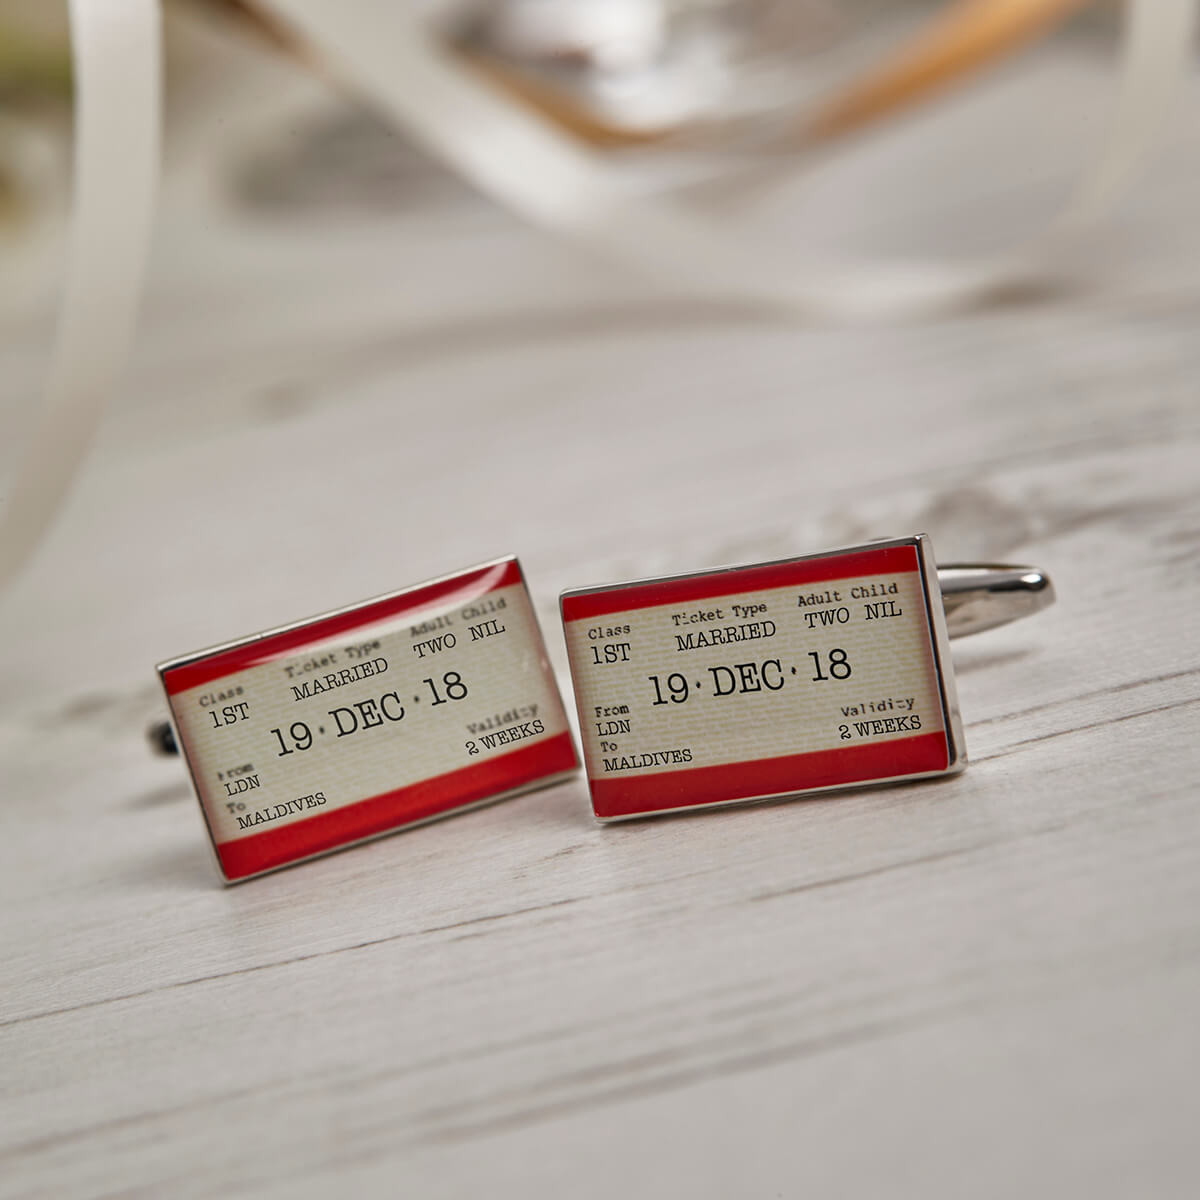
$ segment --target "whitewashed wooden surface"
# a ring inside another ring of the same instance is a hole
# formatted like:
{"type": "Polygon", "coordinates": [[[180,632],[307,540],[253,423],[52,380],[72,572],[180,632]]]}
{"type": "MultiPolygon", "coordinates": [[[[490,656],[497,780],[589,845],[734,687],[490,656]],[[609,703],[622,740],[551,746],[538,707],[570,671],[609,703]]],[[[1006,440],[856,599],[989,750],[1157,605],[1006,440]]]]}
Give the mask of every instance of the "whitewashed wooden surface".
{"type": "MultiPolygon", "coordinates": [[[[988,1196],[1190,1197],[1200,1189],[1200,809],[1200,150],[1193,91],[1165,154],[1097,251],[1095,284],[969,317],[897,328],[810,329],[649,293],[515,223],[436,174],[423,204],[393,216],[338,206],[244,218],[184,187],[168,195],[146,322],[128,387],[55,537],[0,607],[0,1194],[7,1196],[988,1196]],[[559,669],[565,668],[554,603],[561,586],[772,556],[923,529],[942,556],[1031,559],[1055,574],[1061,602],[1048,614],[954,647],[972,768],[957,780],[609,828],[594,825],[579,781],[226,890],[219,885],[180,765],[145,756],[140,729],[156,709],[154,661],[510,551],[522,554],[559,669]]],[[[1106,75],[1091,45],[1042,54],[950,111],[855,152],[776,219],[794,244],[937,245],[983,224],[999,240],[1050,200],[1102,107],[1106,75]]],[[[35,383],[46,324],[13,317],[5,327],[0,393],[8,417],[35,383]]]]}

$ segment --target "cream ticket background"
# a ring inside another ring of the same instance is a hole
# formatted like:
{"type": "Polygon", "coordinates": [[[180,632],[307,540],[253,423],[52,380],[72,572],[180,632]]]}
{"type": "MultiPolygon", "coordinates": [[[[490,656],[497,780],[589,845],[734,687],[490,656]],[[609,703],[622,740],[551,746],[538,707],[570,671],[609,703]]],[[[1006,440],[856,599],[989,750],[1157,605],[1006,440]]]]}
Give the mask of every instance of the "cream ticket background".
{"type": "Polygon", "coordinates": [[[517,583],[466,602],[429,606],[327,639],[289,655],[171,696],[176,722],[189,750],[191,768],[216,841],[224,842],[267,832],[435,776],[541,742],[569,728],[553,676],[543,670],[540,636],[525,587],[517,583]],[[395,691],[406,709],[403,719],[339,738],[330,710],[395,691]],[[544,733],[489,750],[467,727],[508,709],[535,705],[544,733]],[[291,686],[379,657],[388,659],[387,671],[296,702],[291,686]],[[239,684],[245,692],[229,702],[249,701],[248,719],[216,729],[199,698],[231,690],[239,684]],[[239,830],[237,816],[321,791],[325,805],[239,830]],[[280,727],[289,746],[288,728],[294,721],[306,722],[314,735],[311,749],[282,756],[273,728],[280,727]],[[235,796],[228,796],[218,774],[250,763],[262,786],[235,796]],[[441,695],[447,694],[441,677],[456,670],[470,691],[466,698],[435,706],[425,678],[433,678],[441,695]],[[336,651],[337,664],[288,679],[283,667],[336,651]],[[418,659],[412,644],[449,632],[456,634],[457,646],[418,659]],[[494,618],[506,629],[502,634],[471,643],[467,625],[494,618]],[[454,625],[413,637],[412,624],[432,620],[447,613],[454,625]],[[382,644],[361,660],[352,660],[343,648],[378,638],[382,644]],[[505,608],[466,620],[460,615],[465,607],[484,608],[503,597],[505,608]],[[469,757],[465,742],[474,740],[481,753],[469,757]],[[245,813],[230,812],[230,802],[245,803],[245,813]]]}
{"type": "Polygon", "coordinates": [[[581,729],[589,777],[607,780],[873,743],[914,736],[911,730],[860,738],[852,723],[910,714],[902,708],[876,712],[863,707],[882,700],[914,698],[911,713],[921,716],[920,735],[945,729],[920,574],[908,572],[866,576],[668,604],[567,622],[566,637],[580,710],[581,729]],[[783,689],[715,697],[711,666],[780,659],[786,682],[783,689]],[[773,637],[678,652],[675,635],[770,619],[778,629],[773,637]],[[692,751],[692,761],[605,772],[602,759],[686,748],[692,751]],[[816,667],[808,652],[820,652],[823,673],[828,674],[828,652],[835,647],[845,650],[853,672],[848,679],[811,682],[816,667]],[[657,674],[664,699],[669,696],[666,679],[673,672],[683,673],[693,691],[686,703],[654,705],[655,691],[647,677],[657,674]],[[803,613],[843,605],[851,611],[848,624],[809,629],[803,613]],[[630,642],[630,661],[595,666],[590,647],[616,641],[630,642]],[[863,603],[894,600],[903,616],[866,621],[863,603]],[[724,609],[724,620],[675,626],[671,614],[718,610],[724,609]],[[850,589],[894,582],[899,592],[852,601],[850,589]],[[596,721],[623,720],[631,721],[631,733],[608,736],[597,732],[596,721]],[[797,598],[832,590],[839,592],[842,600],[800,608],[797,598]],[[629,624],[631,633],[613,638],[589,639],[589,630],[629,624]],[[746,619],[733,616],[731,605],[766,604],[767,611],[746,619]],[[629,714],[597,718],[596,707],[629,705],[629,714]],[[851,726],[852,740],[840,739],[840,725],[851,726]],[[859,715],[844,716],[842,706],[859,706],[859,715]],[[601,751],[600,741],[619,748],[601,751]]]}

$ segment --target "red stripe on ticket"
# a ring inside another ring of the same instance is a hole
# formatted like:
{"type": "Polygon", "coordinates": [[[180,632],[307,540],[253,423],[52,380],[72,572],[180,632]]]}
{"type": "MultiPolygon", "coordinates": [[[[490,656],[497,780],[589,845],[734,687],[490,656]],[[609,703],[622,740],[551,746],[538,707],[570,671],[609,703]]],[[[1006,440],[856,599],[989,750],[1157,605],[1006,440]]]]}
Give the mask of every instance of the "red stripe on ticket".
{"type": "Polygon", "coordinates": [[[751,796],[762,798],[840,787],[914,775],[944,772],[949,764],[946,737],[939,732],[853,748],[836,749],[672,772],[652,773],[620,780],[602,778],[591,783],[596,816],[607,819],[727,803],[751,796]]]}
{"type": "Polygon", "coordinates": [[[257,665],[290,655],[303,648],[434,606],[452,605],[456,599],[466,600],[522,582],[519,564],[513,559],[429,583],[346,610],[302,622],[292,627],[260,636],[161,671],[164,685],[170,694],[185,691],[257,665]]]}
{"type": "Polygon", "coordinates": [[[562,600],[562,620],[569,622],[668,604],[682,604],[725,596],[734,591],[767,590],[782,587],[802,587],[860,576],[918,570],[919,564],[914,546],[895,546],[886,548],[847,551],[816,560],[802,559],[701,572],[694,575],[616,585],[609,589],[589,589],[565,594],[562,600]]]}
{"type": "Polygon", "coordinates": [[[217,852],[227,879],[235,881],[441,815],[448,810],[474,805],[543,779],[573,770],[579,764],[570,734],[565,733],[483,763],[412,784],[323,815],[314,816],[281,829],[218,845],[217,852]]]}

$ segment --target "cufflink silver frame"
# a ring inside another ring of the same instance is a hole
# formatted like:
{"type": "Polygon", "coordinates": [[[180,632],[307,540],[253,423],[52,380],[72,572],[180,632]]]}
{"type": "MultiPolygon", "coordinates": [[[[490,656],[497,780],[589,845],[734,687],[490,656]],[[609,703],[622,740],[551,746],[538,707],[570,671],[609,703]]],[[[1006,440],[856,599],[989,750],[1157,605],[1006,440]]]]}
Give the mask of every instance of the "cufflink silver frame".
{"type": "Polygon", "coordinates": [[[929,537],[918,535],[774,562],[565,591],[560,601],[593,807],[598,820],[612,821],[865,785],[955,774],[967,763],[947,638],[977,633],[1040,610],[1055,600],[1050,578],[1035,568],[995,564],[961,564],[937,568],[929,537]]]}

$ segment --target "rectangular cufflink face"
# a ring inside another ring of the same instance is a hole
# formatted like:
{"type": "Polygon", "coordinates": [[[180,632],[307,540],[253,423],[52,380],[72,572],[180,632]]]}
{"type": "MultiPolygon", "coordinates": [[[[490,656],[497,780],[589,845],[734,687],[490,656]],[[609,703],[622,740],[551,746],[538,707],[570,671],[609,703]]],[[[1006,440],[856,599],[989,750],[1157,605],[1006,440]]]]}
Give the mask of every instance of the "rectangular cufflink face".
{"type": "Polygon", "coordinates": [[[843,787],[953,773],[966,765],[935,564],[928,540],[921,535],[779,562],[565,592],[561,606],[594,812],[604,821],[843,787]]]}
{"type": "Polygon", "coordinates": [[[507,558],[312,619],[158,666],[177,734],[226,881],[238,880],[552,781],[579,766],[574,743],[518,561],[507,558]]]}

